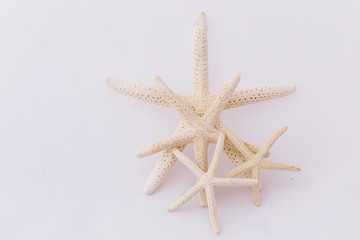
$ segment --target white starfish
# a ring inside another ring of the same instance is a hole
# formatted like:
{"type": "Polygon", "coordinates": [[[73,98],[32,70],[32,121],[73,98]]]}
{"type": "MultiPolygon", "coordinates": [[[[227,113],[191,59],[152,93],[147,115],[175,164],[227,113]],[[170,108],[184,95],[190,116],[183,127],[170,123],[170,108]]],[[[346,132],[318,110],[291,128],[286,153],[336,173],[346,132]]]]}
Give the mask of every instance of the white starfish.
{"type": "MultiPolygon", "coordinates": [[[[196,21],[193,45],[193,73],[192,90],[190,95],[185,95],[167,92],[164,96],[164,90],[161,86],[149,87],[114,79],[107,79],[107,83],[109,87],[121,93],[132,96],[145,101],[168,107],[172,107],[178,103],[182,106],[186,104],[190,107],[197,117],[202,118],[205,114],[212,115],[211,111],[207,111],[218,104],[219,95],[213,96],[208,89],[208,64],[207,31],[205,14],[201,12],[196,21]]],[[[253,103],[267,100],[273,98],[284,96],[293,92],[296,87],[285,85],[279,86],[267,86],[235,91],[233,89],[231,94],[226,95],[227,100],[222,109],[227,109],[253,103]]],[[[176,160],[176,157],[171,153],[171,148],[161,147],[145,153],[140,151],[139,156],[142,156],[154,153],[160,149],[165,149],[162,157],[157,163],[146,184],[144,191],[149,194],[155,191],[163,181],[176,160]]],[[[207,168],[207,151],[208,143],[205,138],[195,137],[193,143],[196,164],[205,172],[207,168]]],[[[181,141],[179,138],[173,139],[177,144],[179,149],[183,150],[186,145],[183,140],[188,136],[188,120],[185,113],[181,113],[182,117],[187,120],[180,123],[174,135],[182,136],[181,141]]],[[[225,146],[225,151],[228,156],[234,163],[245,161],[243,155],[234,147],[229,140],[225,146]]],[[[255,153],[260,149],[257,146],[244,142],[251,151],[255,153]]],[[[205,196],[200,194],[201,205],[206,206],[205,196]]],[[[215,118],[208,120],[213,124],[218,124],[217,113],[215,118]]],[[[216,136],[211,136],[210,142],[216,141],[216,136]]],[[[236,74],[233,78],[240,78],[236,74]]],[[[188,108],[186,111],[191,112],[188,108]]],[[[221,112],[220,108],[216,108],[221,112]]]]}
{"type": "Polygon", "coordinates": [[[260,198],[259,191],[261,187],[260,176],[260,170],[263,169],[279,170],[292,171],[300,171],[300,168],[289,164],[277,162],[273,162],[264,160],[264,158],[269,151],[272,146],[281,135],[287,130],[287,126],[285,126],[276,131],[265,143],[257,153],[255,154],[251,151],[248,148],[243,142],[243,141],[239,139],[227,128],[223,126],[222,129],[226,135],[233,143],[240,152],[244,155],[247,160],[246,162],[238,166],[223,176],[223,177],[230,178],[235,177],[239,175],[245,171],[250,170],[252,179],[258,179],[258,184],[252,186],[253,199],[256,205],[260,205],[260,198]]]}
{"type": "MultiPolygon", "coordinates": [[[[203,116],[199,117],[191,108],[187,103],[183,102],[181,98],[176,95],[171,89],[167,87],[165,83],[157,75],[154,79],[155,84],[159,91],[161,91],[163,98],[169,102],[172,108],[176,109],[181,116],[185,126],[181,133],[174,133],[172,136],[161,139],[154,143],[147,146],[136,152],[136,157],[144,157],[158,152],[164,150],[168,150],[180,146],[186,145],[193,142],[194,146],[195,158],[199,167],[205,171],[207,170],[207,155],[206,153],[209,142],[215,142],[220,132],[214,127],[217,121],[220,113],[232,95],[238,83],[240,78],[239,74],[235,74],[229,81],[217,96],[203,116]]],[[[200,202],[202,206],[206,206],[206,197],[203,190],[199,195],[200,202]]]]}
{"type": "Polygon", "coordinates": [[[209,168],[207,172],[203,171],[180,151],[175,148],[172,151],[181,162],[192,172],[197,176],[198,180],[196,184],[174,203],[168,208],[169,211],[173,211],[187,202],[201,190],[205,190],[206,194],[210,218],[213,228],[216,234],[220,233],[219,232],[219,227],[218,223],[214,189],[215,186],[249,186],[257,184],[257,179],[222,178],[214,177],[219,164],[221,158],[221,154],[223,150],[225,137],[224,133],[221,133],[218,139],[215,151],[209,168]]]}

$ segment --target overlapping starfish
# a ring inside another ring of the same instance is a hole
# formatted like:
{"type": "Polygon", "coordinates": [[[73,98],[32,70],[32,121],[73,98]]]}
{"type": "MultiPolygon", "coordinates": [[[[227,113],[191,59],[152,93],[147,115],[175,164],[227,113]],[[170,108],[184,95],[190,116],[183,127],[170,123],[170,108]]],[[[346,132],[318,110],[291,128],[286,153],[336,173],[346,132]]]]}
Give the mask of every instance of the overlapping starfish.
{"type": "Polygon", "coordinates": [[[258,206],[260,202],[259,190],[260,186],[260,176],[259,172],[261,168],[267,168],[275,170],[285,170],[296,171],[301,170],[296,167],[288,164],[265,161],[264,158],[268,153],[270,148],[275,142],[287,129],[287,127],[283,127],[272,135],[256,154],[252,153],[243,142],[226,129],[223,128],[224,131],[220,133],[212,161],[210,166],[207,172],[202,171],[201,169],[182,153],[174,147],[173,152],[178,159],[191,171],[198,177],[198,182],[179,199],[167,209],[173,211],[188,201],[197,193],[202,189],[205,189],[208,204],[210,219],[215,233],[219,233],[219,229],[214,191],[214,186],[251,186],[252,188],[254,201],[258,206]],[[224,145],[225,137],[225,133],[239,150],[244,152],[244,155],[248,158],[247,162],[233,169],[227,173],[222,178],[214,177],[219,164],[224,145]],[[252,178],[243,178],[245,179],[234,178],[242,172],[251,168],[252,174],[252,178]]]}
{"type": "MultiPolygon", "coordinates": [[[[269,156],[268,150],[276,140],[287,128],[282,128],[272,136],[262,148],[237,138],[220,120],[219,116],[222,110],[245,105],[287,95],[294,91],[295,87],[286,85],[276,86],[267,86],[235,91],[240,79],[240,74],[234,74],[218,95],[211,95],[208,89],[208,70],[207,31],[205,14],[201,13],[196,20],[193,45],[193,76],[192,91],[190,95],[175,94],[158,76],[153,77],[154,87],[149,87],[114,79],[107,79],[107,84],[116,91],[145,101],[175,109],[180,115],[182,119],[173,135],[159,140],[137,151],[136,156],[144,157],[161,151],[165,151],[150,176],[145,186],[145,193],[150,194],[158,188],[175,162],[177,157],[196,175],[198,182],[191,191],[191,197],[198,193],[201,206],[207,206],[207,201],[212,200],[209,204],[210,216],[213,216],[215,205],[212,187],[231,178],[233,183],[252,186],[254,200],[256,204],[260,204],[259,192],[260,184],[260,169],[299,171],[297,167],[282,163],[265,161],[264,158],[269,156]],[[214,177],[220,158],[223,149],[235,166],[221,181],[214,177]],[[207,149],[209,143],[217,143],[216,153],[208,171],[207,149]],[[194,150],[195,165],[181,153],[188,143],[192,143],[194,150]],[[250,179],[235,179],[238,174],[250,179]]],[[[219,232],[216,217],[211,217],[215,232],[219,232]]],[[[174,205],[179,206],[186,202],[183,200],[174,205]]]]}

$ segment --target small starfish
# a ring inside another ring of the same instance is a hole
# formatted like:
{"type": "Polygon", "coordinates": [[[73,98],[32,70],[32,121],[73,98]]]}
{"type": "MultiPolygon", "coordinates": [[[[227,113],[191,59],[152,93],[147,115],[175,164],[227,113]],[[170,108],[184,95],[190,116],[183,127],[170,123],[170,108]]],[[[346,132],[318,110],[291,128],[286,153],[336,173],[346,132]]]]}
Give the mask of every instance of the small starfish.
{"type": "Polygon", "coordinates": [[[259,191],[261,187],[260,176],[260,170],[263,169],[279,170],[290,171],[300,171],[300,168],[289,164],[276,162],[266,161],[264,159],[269,150],[279,137],[287,130],[287,126],[285,126],[276,131],[266,142],[256,154],[249,150],[247,146],[239,139],[226,127],[222,126],[222,129],[226,135],[233,143],[240,152],[244,155],[247,160],[246,162],[238,166],[223,176],[227,178],[235,177],[246,171],[250,169],[251,171],[251,178],[258,180],[258,184],[252,186],[253,199],[256,205],[260,205],[260,196],[259,191]]]}
{"type": "MultiPolygon", "coordinates": [[[[173,93],[169,94],[165,97],[163,90],[158,87],[149,87],[114,79],[107,79],[106,81],[109,87],[118,92],[135,97],[141,100],[167,107],[174,107],[179,102],[182,107],[185,102],[200,119],[206,114],[211,115],[209,109],[216,106],[215,102],[218,101],[219,95],[215,96],[210,93],[208,87],[208,58],[207,35],[207,30],[205,14],[201,12],[196,21],[193,42],[193,62],[192,67],[193,73],[192,90],[190,95],[185,95],[173,93]]],[[[227,97],[227,102],[222,102],[224,105],[222,110],[237,107],[287,95],[294,91],[295,87],[287,85],[281,85],[279,86],[266,86],[234,91],[227,97]]],[[[157,163],[148,180],[144,189],[145,193],[149,194],[155,191],[160,185],[175,162],[176,158],[172,153],[171,149],[159,148],[165,150],[161,158],[157,163]]],[[[193,142],[194,148],[195,162],[202,170],[206,171],[207,167],[207,153],[208,143],[202,138],[195,137],[193,142]]],[[[235,163],[246,161],[243,156],[233,145],[230,141],[226,141],[225,148],[225,152],[234,164],[235,163]]],[[[182,140],[187,136],[188,123],[182,120],[175,131],[175,135],[182,135],[182,140]]],[[[244,141],[244,144],[255,154],[260,148],[244,141]]],[[[177,146],[181,151],[187,146],[178,139],[173,139],[179,145],[177,146]]],[[[200,193],[200,201],[202,206],[206,206],[205,196],[200,193]]],[[[213,118],[209,122],[217,124],[219,121],[213,118]]],[[[214,135],[211,142],[217,138],[214,135]]],[[[235,78],[240,77],[236,74],[235,78]]],[[[245,172],[244,175],[250,175],[245,172]]],[[[152,153],[149,152],[145,155],[152,153]]]]}
{"type": "Polygon", "coordinates": [[[189,170],[195,174],[198,179],[197,183],[181,197],[167,209],[170,211],[173,211],[187,202],[200,191],[204,189],[206,193],[207,200],[210,218],[214,231],[217,235],[219,233],[219,229],[215,199],[214,188],[216,186],[249,186],[257,184],[258,180],[254,179],[224,178],[214,177],[219,164],[223,150],[224,145],[225,137],[224,133],[221,133],[218,139],[215,151],[209,168],[207,172],[205,172],[202,170],[193,162],[182,153],[182,152],[175,148],[172,150],[174,154],[189,170]]]}

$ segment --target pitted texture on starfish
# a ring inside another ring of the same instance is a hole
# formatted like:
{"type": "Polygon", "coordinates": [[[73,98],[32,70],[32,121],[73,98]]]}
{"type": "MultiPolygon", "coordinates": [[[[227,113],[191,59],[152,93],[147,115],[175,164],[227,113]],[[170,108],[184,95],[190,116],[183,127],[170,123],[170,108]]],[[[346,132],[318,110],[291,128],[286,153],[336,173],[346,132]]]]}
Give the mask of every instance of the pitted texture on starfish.
{"type": "Polygon", "coordinates": [[[214,134],[216,135],[218,131],[215,127],[215,122],[220,114],[221,111],[236,87],[240,78],[239,74],[235,74],[224,87],[203,117],[197,116],[189,106],[173,93],[159,77],[155,77],[155,80],[160,91],[163,91],[164,97],[178,113],[179,113],[183,120],[188,126],[183,132],[175,134],[169,137],[158,140],[158,141],[143,148],[136,153],[136,156],[141,157],[147,156],[163,150],[167,150],[190,143],[194,143],[195,140],[202,141],[207,144],[214,134]]]}
{"type": "Polygon", "coordinates": [[[140,100],[163,106],[170,107],[170,104],[163,99],[159,92],[155,88],[144,86],[137,84],[116,79],[108,78],[106,81],[107,85],[112,89],[123,94],[132,96],[133,97],[140,99],[140,100]]]}
{"type": "Polygon", "coordinates": [[[193,162],[182,153],[182,152],[175,148],[173,152],[184,165],[196,176],[198,180],[196,184],[181,197],[168,208],[169,211],[173,211],[187,202],[201,190],[205,190],[206,194],[210,218],[215,233],[219,233],[219,227],[218,223],[214,189],[215,186],[249,186],[257,184],[257,180],[255,179],[224,178],[215,177],[215,174],[219,165],[222,153],[224,147],[225,137],[224,133],[221,133],[219,136],[214,154],[209,168],[206,172],[202,170],[193,162]]]}
{"type": "Polygon", "coordinates": [[[263,86],[247,89],[243,89],[235,91],[232,97],[229,101],[225,108],[226,109],[243,106],[249,104],[251,104],[271,99],[280,97],[285,96],[295,91],[295,86],[285,85],[276,85],[272,86],[263,86]]]}
{"type": "Polygon", "coordinates": [[[193,39],[193,47],[192,62],[193,60],[192,69],[192,74],[193,80],[192,84],[193,86],[191,95],[200,102],[201,102],[202,97],[206,97],[208,94],[208,54],[207,37],[207,33],[206,18],[203,12],[196,19],[194,32],[193,39]]]}
{"type": "MultiPolygon", "coordinates": [[[[110,88],[123,94],[129,95],[144,101],[176,109],[183,118],[173,136],[163,139],[138,151],[137,155],[141,157],[153,154],[164,149],[163,155],[156,165],[147,182],[144,191],[149,194],[155,191],[160,185],[172,167],[176,159],[171,149],[178,148],[180,152],[185,148],[188,143],[193,143],[194,148],[195,162],[201,170],[207,171],[207,150],[209,142],[216,142],[219,135],[219,125],[223,125],[219,119],[219,115],[222,110],[263,101],[274,98],[284,96],[293,92],[295,87],[286,85],[274,86],[266,86],[234,91],[231,86],[229,92],[223,92],[217,95],[213,95],[209,92],[208,79],[208,61],[207,30],[205,14],[201,13],[196,20],[193,38],[192,77],[192,90],[189,95],[185,95],[172,92],[162,81],[158,76],[154,78],[155,87],[150,87],[124,81],[113,79],[107,79],[106,82],[110,88]]],[[[225,141],[224,149],[227,156],[236,166],[249,161],[228,138],[225,141]]],[[[253,154],[257,154],[261,148],[241,140],[253,154]]],[[[287,169],[288,166],[283,164],[273,165],[264,163],[261,167],[271,169],[277,168],[287,169]]],[[[206,207],[206,198],[203,189],[199,195],[201,205],[206,207]]],[[[250,169],[241,173],[244,177],[251,177],[253,173],[250,169]]],[[[268,154],[263,157],[268,157],[268,154]]]]}
{"type": "MultiPolygon", "coordinates": [[[[292,93],[296,90],[296,86],[284,85],[275,85],[271,86],[264,86],[246,89],[236,90],[223,109],[229,109],[246,105],[260,102],[288,95],[292,93]]],[[[117,79],[109,78],[105,80],[107,84],[113,90],[123,94],[131,96],[143,101],[166,107],[170,107],[170,104],[166,100],[162,99],[161,94],[156,88],[133,83],[117,79]]],[[[203,114],[210,105],[206,103],[212,102],[215,96],[210,94],[208,96],[204,96],[202,101],[197,101],[191,96],[180,94],[176,94],[190,105],[199,116],[203,114]],[[196,108],[196,106],[202,105],[203,106],[196,108]]]]}
{"type": "MultiPolygon", "coordinates": [[[[176,157],[172,152],[171,150],[165,150],[162,155],[161,159],[157,162],[155,167],[150,175],[150,176],[146,184],[145,183],[144,191],[147,195],[155,191],[162,182],[166,176],[169,171],[176,161],[176,157]]],[[[181,122],[175,132],[175,134],[180,133],[182,133],[186,127],[186,124],[183,122],[181,122]]],[[[185,146],[181,146],[177,148],[181,151],[185,150],[185,146]]]]}

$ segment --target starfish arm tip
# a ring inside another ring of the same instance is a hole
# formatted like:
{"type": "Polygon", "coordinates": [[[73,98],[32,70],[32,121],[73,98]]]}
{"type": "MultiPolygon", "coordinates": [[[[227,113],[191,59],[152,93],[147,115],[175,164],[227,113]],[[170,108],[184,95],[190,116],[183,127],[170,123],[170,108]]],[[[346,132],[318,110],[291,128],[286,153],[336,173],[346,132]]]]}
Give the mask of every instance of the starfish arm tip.
{"type": "Polygon", "coordinates": [[[162,80],[159,75],[156,74],[153,78],[153,80],[155,84],[155,85],[160,82],[162,83],[162,80]]]}
{"type": "Polygon", "coordinates": [[[111,78],[106,78],[105,80],[105,84],[112,89],[114,89],[114,84],[116,80],[111,78]]]}
{"type": "Polygon", "coordinates": [[[127,87],[125,85],[125,81],[119,79],[111,78],[110,77],[105,79],[105,84],[110,88],[115,91],[119,91],[119,89],[127,87]]]}
{"type": "Polygon", "coordinates": [[[301,172],[301,168],[297,167],[295,167],[295,171],[299,172],[300,170],[301,172]]]}
{"type": "Polygon", "coordinates": [[[239,73],[235,73],[228,82],[227,84],[226,84],[229,89],[233,89],[231,90],[234,91],[238,84],[240,80],[240,75],[239,73]]]}
{"type": "Polygon", "coordinates": [[[146,153],[141,149],[135,152],[135,156],[138,158],[141,158],[146,156],[146,153]]]}
{"type": "Polygon", "coordinates": [[[198,16],[196,20],[196,23],[206,24],[206,16],[204,11],[202,11],[198,16]]]}
{"type": "Polygon", "coordinates": [[[281,96],[285,96],[290,94],[294,92],[296,90],[296,86],[292,85],[279,85],[281,86],[277,86],[279,87],[279,91],[283,92],[282,93],[281,96]]]}
{"type": "Polygon", "coordinates": [[[237,86],[240,80],[241,76],[239,73],[235,73],[232,77],[231,81],[231,85],[236,85],[237,86]]]}
{"type": "Polygon", "coordinates": [[[149,195],[153,193],[156,189],[153,184],[149,184],[147,183],[144,187],[144,193],[147,195],[149,195]]]}
{"type": "Polygon", "coordinates": [[[287,88],[289,88],[289,94],[294,92],[296,90],[296,86],[291,85],[287,88]]]}
{"type": "Polygon", "coordinates": [[[199,199],[200,201],[200,206],[204,208],[208,207],[208,205],[206,201],[201,199],[199,199]]]}
{"type": "Polygon", "coordinates": [[[241,77],[240,73],[236,73],[232,76],[239,79],[241,78],[241,77]]]}

